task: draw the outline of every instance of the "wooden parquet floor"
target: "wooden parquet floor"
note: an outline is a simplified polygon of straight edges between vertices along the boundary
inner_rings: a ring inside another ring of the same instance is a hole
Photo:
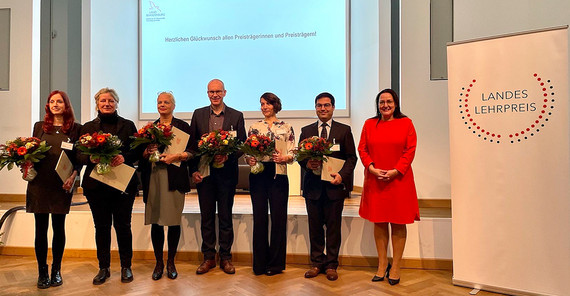
[[[313,279],[305,279],[303,275],[308,266],[304,265],[288,265],[284,273],[270,277],[264,275],[255,276],[250,265],[236,265],[236,275],[227,275],[218,267],[203,275],[196,275],[197,262],[177,262],[179,277],[173,281],[165,277],[157,281],[152,281],[151,276],[155,261],[137,260],[133,262],[134,282],[126,284],[120,282],[120,269],[117,259],[112,259],[111,276],[104,285],[96,286],[92,285],[92,278],[98,270],[96,258],[64,258],[62,273],[64,282],[62,286],[40,290],[36,288],[37,268],[35,258],[30,256],[12,256],[0,255],[0,295],[56,295],[60,296],[73,295],[166,295],[170,296],[181,295],[281,295],[289,296],[298,295],[354,295],[359,296],[382,295],[469,295],[470,289],[451,285],[451,271],[408,269],[402,269],[402,280],[399,285],[391,286],[385,281],[374,283],[370,281],[376,271],[372,268],[356,267],[339,267],[339,279],[334,282],[328,281],[323,274]],[[489,292],[481,291],[477,296],[502,295]]]

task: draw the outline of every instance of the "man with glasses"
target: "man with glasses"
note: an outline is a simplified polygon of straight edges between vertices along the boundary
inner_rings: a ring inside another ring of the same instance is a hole
[[[238,161],[239,153],[233,153],[229,155],[216,155],[213,161],[219,164],[224,164],[222,168],[215,168],[210,163],[209,176],[202,176],[198,168],[200,157],[193,159],[190,164],[190,173],[197,188],[201,217],[201,225],[202,243],[201,250],[204,255],[204,262],[196,269],[196,274],[203,274],[216,266],[216,243],[215,220],[217,205],[219,227],[218,236],[219,246],[220,268],[228,274],[235,274],[235,269],[231,262],[231,248],[234,236],[233,232],[232,213],[235,191],[238,180]],[[190,139],[193,151],[198,151],[198,143],[202,135],[217,130],[229,131],[241,141],[245,141],[246,137],[243,113],[225,105],[223,101],[226,94],[224,83],[217,78],[208,83],[207,92],[211,105],[195,110],[192,117]]]
[[[312,266],[305,274],[306,279],[315,277],[320,273],[325,273],[328,280],[335,281],[338,277],[337,269],[339,251],[341,243],[341,230],[342,212],[344,205],[344,198],[348,197],[353,187],[353,173],[357,160],[354,141],[350,126],[332,120],[335,107],[335,99],[331,93],[323,92],[315,97],[315,105],[318,121],[302,128],[299,142],[315,135],[326,139],[333,144],[331,157],[341,159],[345,161],[341,169],[337,172],[330,174],[332,181],[323,181],[320,174],[313,173],[313,171],[321,171],[321,175],[325,173],[322,169],[322,161],[316,160],[304,160],[299,162],[304,174],[302,187],[308,216],[310,243],[310,255]],[[326,226],[326,233],[323,227]]]

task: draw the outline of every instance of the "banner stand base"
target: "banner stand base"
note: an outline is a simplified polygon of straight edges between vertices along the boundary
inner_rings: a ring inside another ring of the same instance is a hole
[[[455,279],[452,279],[452,284],[458,286],[469,288],[473,288],[473,290],[468,294],[472,295],[476,295],[479,291],[483,290],[485,291],[505,294],[512,295],[521,295],[528,296],[526,295],[539,296],[546,295],[544,294],[520,290],[516,290],[503,287],[494,286],[490,285],[480,284],[472,282]]]

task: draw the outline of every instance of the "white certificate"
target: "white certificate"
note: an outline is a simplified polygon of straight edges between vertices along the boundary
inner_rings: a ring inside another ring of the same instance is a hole
[[[210,158],[206,155],[202,155],[199,161],[198,171],[201,177],[204,178],[208,177],[210,174]]]
[[[64,183],[71,175],[73,171],[73,166],[70,160],[66,154],[65,151],[61,151],[61,153],[59,159],[55,168],[55,170],[60,178]]]
[[[172,125],[172,130],[174,137],[169,146],[165,149],[164,153],[167,154],[176,154],[184,152],[186,150],[187,144],[189,140],[189,134],[173,126]],[[175,165],[179,167],[181,163],[182,162],[174,162],[171,164]]]
[[[321,180],[330,182],[334,180],[334,178],[330,176],[332,175],[330,174],[337,173],[342,169],[342,168],[345,162],[346,161],[341,159],[330,157],[326,157],[327,161],[323,161],[322,166]]]
[[[91,172],[90,177],[125,193],[125,191],[134,173],[135,173],[135,169],[125,164],[120,165],[115,167],[111,167],[111,171],[105,174],[101,175],[97,174],[95,167]]]
[[[275,140],[275,150],[279,151],[283,155],[287,155],[288,152],[287,147],[287,142],[284,140]],[[276,174],[283,175],[287,175],[287,169],[286,171],[287,165],[285,164],[276,164],[275,167],[276,170]]]

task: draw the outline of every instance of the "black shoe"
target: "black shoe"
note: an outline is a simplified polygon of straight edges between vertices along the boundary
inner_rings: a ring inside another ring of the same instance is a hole
[[[398,279],[390,279],[389,276],[389,271],[391,267],[391,265],[389,265],[386,272],[386,276],[388,279],[389,284],[393,286],[394,285],[398,284],[400,281],[399,277]]]
[[[60,286],[64,283],[63,282],[61,275],[60,268],[57,268],[52,265],[51,276],[50,285],[53,287]]]
[[[178,275],[175,265],[173,260],[168,260],[167,263],[167,277],[170,279],[176,279]]]
[[[103,284],[106,280],[106,279],[110,277],[110,269],[108,268],[100,268],[98,273],[97,274],[93,279],[93,284],[95,285],[99,285]]]
[[[157,262],[155,266],[154,270],[152,274],[152,279],[154,280],[158,280],[162,277],[164,268],[164,266],[163,262]]]
[[[126,283],[132,282],[134,277],[133,276],[132,271],[130,267],[122,267],[121,270],[121,282]]]
[[[38,267],[38,271],[39,273],[37,284],[37,288],[41,289],[45,289],[50,287],[51,286],[49,276],[48,270],[48,266],[46,265],[44,266],[42,266]]]
[[[376,275],[372,278],[372,282],[376,282],[383,281],[385,277],[387,277],[389,276],[389,272],[391,268],[391,264],[389,262],[388,265],[385,271],[385,275],[381,277],[380,277]]]
[[[283,272],[279,270],[280,271],[274,270],[268,270],[264,273],[268,276],[273,276],[279,274],[280,274]]]
[[[394,285],[398,284],[400,281],[400,279],[392,279],[388,278],[388,280],[389,284],[393,286]]]

